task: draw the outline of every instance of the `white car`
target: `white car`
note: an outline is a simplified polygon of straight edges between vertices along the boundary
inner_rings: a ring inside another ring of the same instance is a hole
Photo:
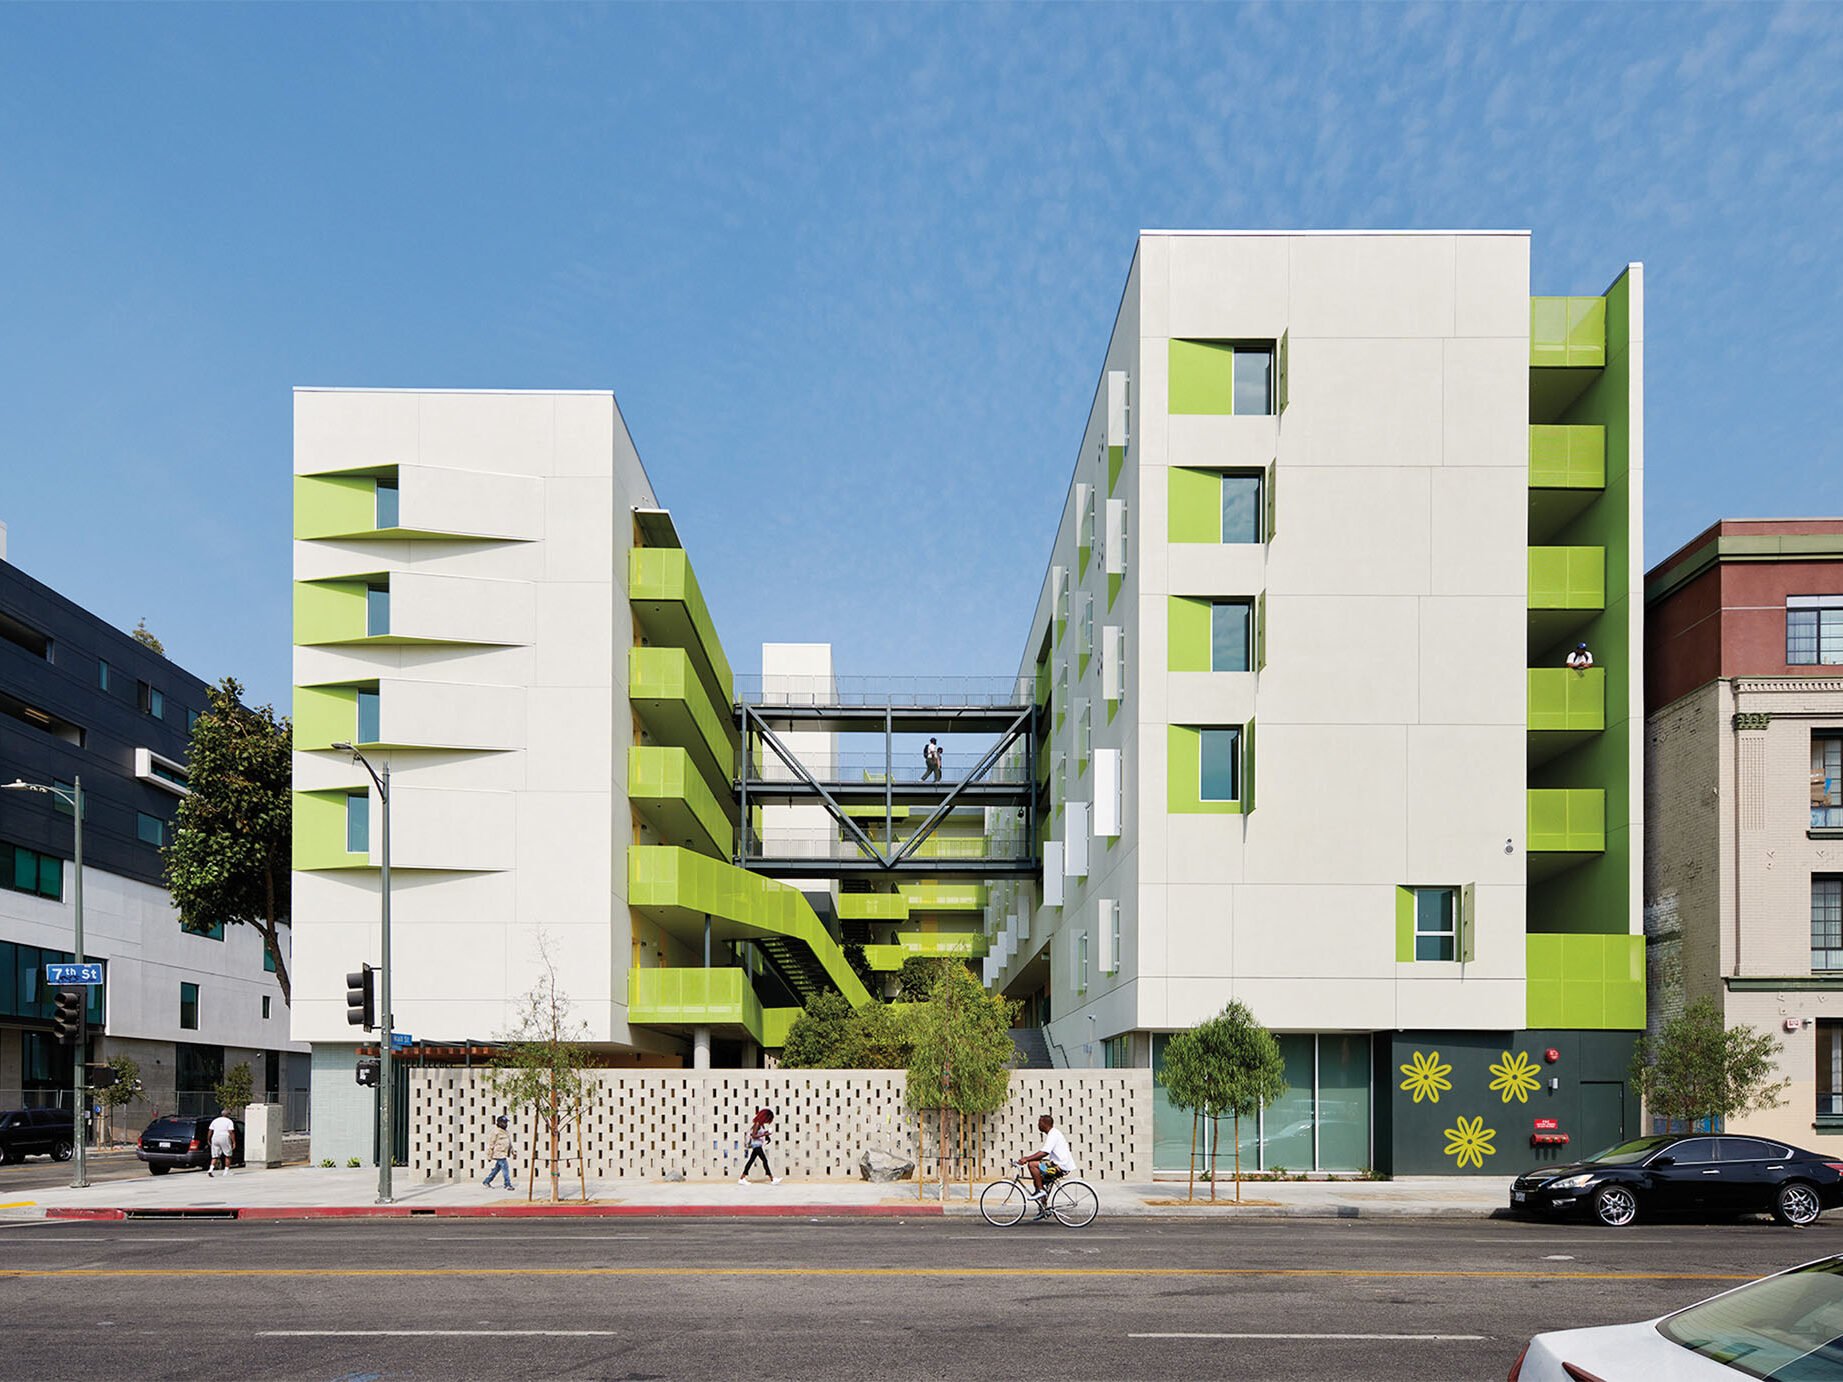
[[[1772,1382],[1843,1382],[1843,1254],[1824,1258],[1747,1284],[1677,1312],[1645,1323],[1555,1331],[1534,1336],[1510,1371],[1509,1382],[1734,1382],[1739,1378],[1768,1379]]]

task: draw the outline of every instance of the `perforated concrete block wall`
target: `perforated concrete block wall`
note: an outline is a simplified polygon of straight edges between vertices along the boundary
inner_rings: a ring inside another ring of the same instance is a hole
[[[593,1091],[580,1130],[565,1128],[562,1149],[572,1176],[579,1153],[590,1179],[659,1179],[674,1171],[693,1179],[738,1176],[747,1153],[741,1143],[755,1110],[766,1106],[776,1112],[772,1158],[776,1173],[813,1178],[855,1179],[861,1152],[873,1148],[917,1156],[919,1120],[904,1104],[905,1077],[901,1071],[596,1071],[588,1072]],[[982,1149],[973,1174],[996,1173],[1006,1160],[1039,1147],[1038,1114],[1049,1111],[1068,1136],[1084,1177],[1105,1180],[1150,1180],[1152,1160],[1152,1083],[1150,1070],[1014,1071],[1008,1104],[959,1135],[949,1119],[950,1174],[966,1175],[970,1147]],[[491,1088],[488,1072],[465,1069],[418,1069],[411,1071],[410,1169],[425,1180],[485,1176],[485,1153],[492,1116],[508,1112],[512,1119],[515,1175],[529,1175],[540,1137],[531,1110],[513,1111]],[[938,1123],[931,1117],[921,1148],[923,1174],[938,1175]]]

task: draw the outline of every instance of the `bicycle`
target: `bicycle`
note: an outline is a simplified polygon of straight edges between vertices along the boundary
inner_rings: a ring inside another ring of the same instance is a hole
[[[1039,1208],[1039,1218],[1052,1214],[1063,1226],[1079,1228],[1091,1223],[1098,1213],[1098,1195],[1088,1183],[1076,1177],[1064,1176],[1053,1182]],[[995,1227],[1009,1227],[1022,1220],[1033,1201],[1026,1183],[1027,1174],[1020,1165],[1011,1178],[990,1183],[980,1195],[980,1212],[987,1222]]]

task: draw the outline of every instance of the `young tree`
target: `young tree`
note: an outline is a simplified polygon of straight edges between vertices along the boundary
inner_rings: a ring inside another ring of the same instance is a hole
[[[533,1109],[546,1135],[552,1204],[560,1199],[560,1152],[562,1128],[579,1123],[593,1086],[586,1072],[588,1027],[574,1017],[569,999],[558,982],[557,969],[548,938],[540,932],[537,943],[541,972],[538,982],[521,1000],[518,1022],[503,1038],[502,1047],[488,1076],[490,1087],[514,1109]]]
[[[1212,1128],[1210,1173],[1212,1201],[1216,1198],[1216,1166],[1221,1118],[1230,1117],[1235,1144],[1234,1165],[1237,1201],[1241,1200],[1239,1120],[1244,1116],[1253,1117],[1287,1091],[1284,1064],[1277,1042],[1241,1001],[1231,1001],[1222,1012],[1188,1032],[1174,1036],[1166,1048],[1165,1065],[1159,1077],[1176,1105],[1193,1110],[1192,1193],[1194,1199],[1194,1165],[1196,1118],[1208,1119]]]
[[[907,1070],[906,1101],[920,1119],[928,1110],[938,1112],[942,1200],[947,1196],[947,1114],[954,1112],[962,1128],[967,1115],[980,1115],[1000,1109],[1008,1098],[1010,1071],[1017,1053],[1010,1029],[1018,1004],[997,995],[989,995],[963,964],[943,966],[926,1003],[917,1005],[909,1026],[913,1044]]]
[[[117,1055],[106,1062],[114,1077],[113,1083],[96,1091],[96,1098],[105,1110],[105,1138],[112,1132],[109,1125],[122,1107],[139,1098],[143,1091],[140,1083],[138,1062],[130,1057]]]
[[[248,1063],[239,1063],[229,1069],[214,1088],[219,1107],[239,1115],[254,1100],[253,1075]]]
[[[291,1002],[291,982],[278,931],[290,919],[291,867],[291,725],[268,706],[252,709],[241,704],[242,685],[228,677],[209,691],[209,707],[193,728],[189,752],[188,794],[180,800],[173,842],[162,850],[165,878],[183,926],[206,930],[218,923],[253,925],[261,934],[285,1003]]]
[[[1725,1027],[1718,1005],[1706,998],[1692,1002],[1654,1037],[1648,1034],[1637,1040],[1630,1078],[1648,1109],[1666,1118],[1670,1126],[1680,1121],[1689,1129],[1702,1118],[1728,1118],[1780,1105],[1791,1081],[1772,1081],[1781,1044],[1775,1035],[1744,1025]]]
[[[164,656],[165,650],[163,643],[146,626],[144,617],[131,632],[130,636],[156,654]]]
[[[893,1069],[907,1066],[912,1045],[907,1016],[910,1008],[874,1002],[854,1010],[844,995],[829,991],[813,995],[791,1027],[781,1055],[781,1065],[788,1068],[845,1069]]]

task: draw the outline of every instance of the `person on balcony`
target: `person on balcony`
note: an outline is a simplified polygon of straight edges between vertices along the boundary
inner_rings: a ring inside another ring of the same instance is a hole
[[[1585,671],[1594,665],[1593,655],[1585,642],[1581,642],[1566,656],[1565,665],[1579,675],[1584,675]]]

